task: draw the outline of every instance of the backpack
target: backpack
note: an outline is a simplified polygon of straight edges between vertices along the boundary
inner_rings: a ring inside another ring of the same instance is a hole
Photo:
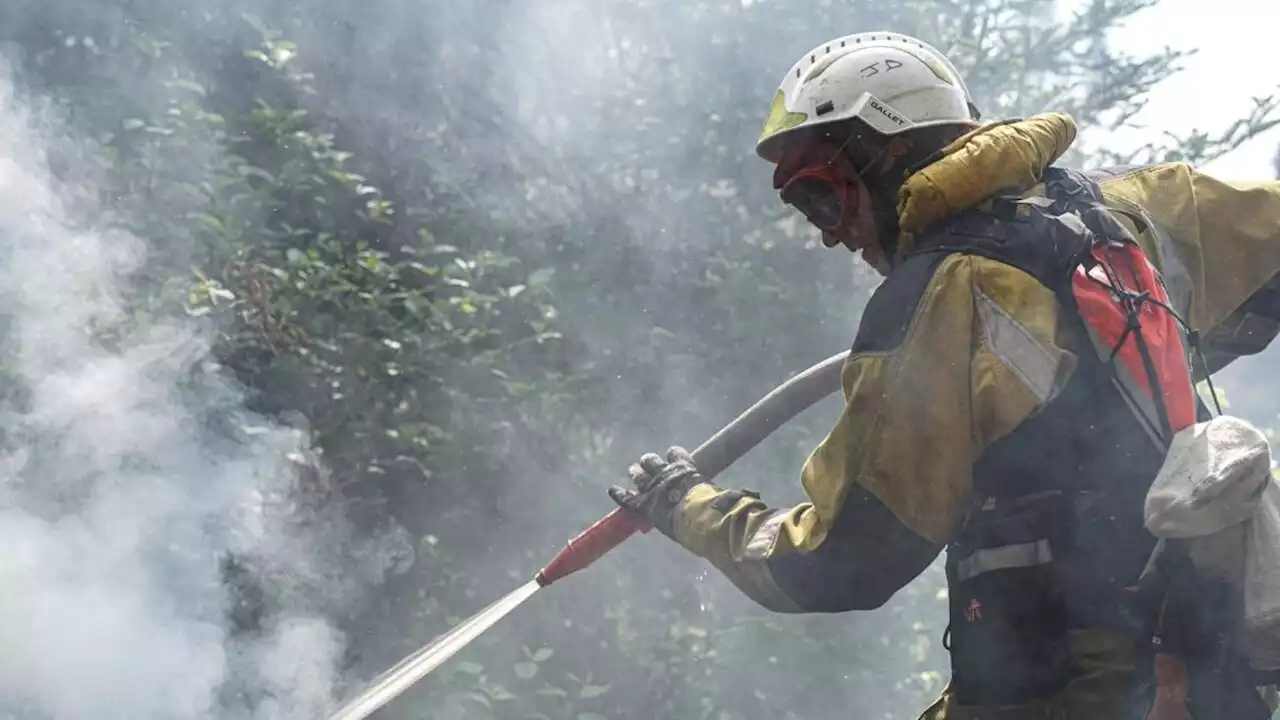
[[[1271,679],[1257,673],[1270,663],[1260,661],[1276,631],[1274,553],[1280,518],[1270,518],[1277,493],[1253,488],[1270,456],[1235,418],[1213,417],[1195,390],[1192,368],[1197,360],[1218,406],[1198,337],[1178,311],[1189,302],[1184,291],[1174,300],[1152,261],[1114,213],[1125,215],[1141,231],[1161,232],[1144,213],[1105,206],[1098,184],[1083,173],[1052,167],[1044,171],[1044,196],[992,198],[987,211],[959,214],[918,239],[914,255],[959,252],[988,256],[1026,271],[1050,289],[1088,346],[1078,351],[1089,369],[1067,409],[1081,402],[1080,391],[1131,420],[1132,439],[1150,444],[1131,451],[1144,457],[1142,474],[1117,485],[1084,492],[1051,484],[1028,496],[979,496],[948,548],[949,624],[943,641],[951,655],[956,698],[968,705],[1006,705],[1049,696],[1075,676],[1067,648],[1066,606],[1081,562],[1079,542],[1090,543],[1090,535],[1064,534],[1062,524],[1110,523],[1121,539],[1129,521],[1144,549],[1154,546],[1144,568],[1140,557],[1125,559],[1106,600],[1090,600],[1114,605],[1115,619],[1134,638],[1136,667],[1129,716],[1137,720],[1265,719],[1271,715],[1255,689]],[[1252,468],[1242,474],[1253,479],[1222,498],[1259,493],[1259,504],[1234,508],[1235,528],[1209,541],[1158,535],[1171,510],[1199,505],[1210,475],[1191,470]],[[1204,563],[1232,532],[1247,551],[1223,554],[1240,568],[1236,580]],[[1052,427],[1057,420],[1031,420],[1025,426]],[[1234,448],[1219,441],[1229,436],[1246,442]],[[968,610],[981,602],[983,619]],[[1050,403],[1040,417],[1055,417]],[[1089,553],[1107,552],[1094,542]],[[1118,502],[1129,510],[1107,510]]]
[[[1277,681],[1280,668],[1280,484],[1273,475],[1270,447],[1264,435],[1244,420],[1222,414],[1198,338],[1174,306],[1163,280],[1140,246],[1103,204],[1097,185],[1070,171],[1055,170],[1046,183],[1046,204],[1076,213],[1094,238],[1089,247],[1077,249],[1067,263],[1072,276],[1068,301],[1086,326],[1096,353],[1113,368],[1113,383],[1166,459],[1144,498],[1144,526],[1158,541],[1146,568],[1130,589],[1129,611],[1144,640],[1132,704],[1132,717],[1150,720],[1171,718],[1270,717],[1255,687]],[[1199,359],[1217,414],[1212,418],[1194,389],[1191,367]],[[1156,227],[1148,218],[1136,213],[1130,216],[1139,227]],[[1182,353],[1168,351],[1177,344]]]

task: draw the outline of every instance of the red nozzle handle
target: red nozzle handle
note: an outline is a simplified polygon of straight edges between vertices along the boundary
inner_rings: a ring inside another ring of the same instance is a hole
[[[568,541],[566,545],[535,577],[540,586],[546,586],[564,577],[587,567],[637,532],[647,533],[652,527],[646,520],[629,510],[619,507]]]

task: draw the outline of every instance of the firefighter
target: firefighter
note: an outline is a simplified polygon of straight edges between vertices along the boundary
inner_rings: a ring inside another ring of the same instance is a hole
[[[1205,416],[1193,383],[1237,357],[1260,352],[1280,329],[1280,182],[1226,182],[1178,162],[1077,173],[1054,165],[1076,138],[1073,118],[1059,113],[984,123],[959,73],[944,55],[920,40],[888,31],[838,37],[805,53],[785,75],[769,110],[756,152],[773,166],[779,196],[821,230],[825,247],[853,250],[885,277],[863,313],[842,377],[845,410],[800,471],[807,502],[774,508],[754,492],[707,483],[683,448],[643,456],[629,469],[634,488],[611,488],[613,501],[643,515],[666,536],[711,563],[754,601],[777,612],[826,613],[879,608],[946,550],[952,678],[926,719],[1177,717],[1180,711],[1245,719],[1270,716],[1245,669],[1216,667],[1228,696],[1209,711],[1186,699],[1187,678],[1151,664],[1150,625],[1126,600],[1158,547],[1142,524],[1142,501],[1174,433]]]

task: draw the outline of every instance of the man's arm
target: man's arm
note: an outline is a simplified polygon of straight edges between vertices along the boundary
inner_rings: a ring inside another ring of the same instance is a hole
[[[675,515],[675,538],[688,549],[710,561],[749,596],[770,609],[788,612],[834,612],[878,607],[932,563],[970,500],[972,462],[994,441],[1006,435],[1056,395],[1075,366],[1075,356],[1058,345],[1058,306],[1050,291],[1016,268],[983,258],[955,255],[914,258],[885,281],[868,307],[852,354],[841,375],[847,404],[834,428],[807,460],[800,477],[809,501],[788,509],[769,508],[758,496],[705,484],[692,488]]]
[[[1217,369],[1238,355],[1260,353],[1280,329],[1280,181],[1234,182],[1219,180],[1182,163],[1169,163],[1139,168],[1099,181],[1107,202],[1139,208],[1149,214],[1161,231],[1159,236],[1138,235],[1176,295],[1177,285],[1185,285],[1191,294],[1187,322],[1203,334],[1211,368]]]

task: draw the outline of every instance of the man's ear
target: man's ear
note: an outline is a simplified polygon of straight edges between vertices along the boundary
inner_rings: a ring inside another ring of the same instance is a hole
[[[911,140],[902,136],[893,136],[884,150],[878,173],[881,177],[888,176],[899,164],[899,160],[909,154],[916,147]]]

